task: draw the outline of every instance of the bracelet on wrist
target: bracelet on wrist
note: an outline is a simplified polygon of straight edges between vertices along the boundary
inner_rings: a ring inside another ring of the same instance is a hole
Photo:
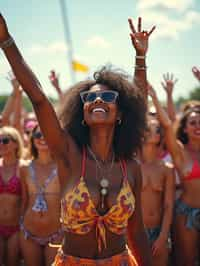
[[[135,69],[138,70],[146,70],[147,68],[147,66],[145,66],[135,65]]]
[[[138,59],[146,59],[146,56],[145,55],[143,56],[136,55],[135,58]]]
[[[14,43],[14,39],[11,37],[8,38],[8,39],[0,43],[0,48],[3,49],[4,49],[13,45]]]

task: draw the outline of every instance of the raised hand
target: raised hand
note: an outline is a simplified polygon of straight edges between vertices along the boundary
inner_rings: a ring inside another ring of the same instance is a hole
[[[7,25],[5,20],[1,14],[0,15],[0,43],[1,43],[7,40],[10,36],[9,34]]]
[[[199,82],[200,80],[200,69],[195,66],[192,68],[192,71],[194,75],[197,79]]]
[[[146,55],[148,48],[148,43],[149,37],[155,29],[157,27],[153,26],[150,31],[142,30],[142,19],[140,16],[138,19],[137,32],[134,26],[131,18],[128,19],[129,24],[131,32],[130,35],[132,43],[136,51],[136,54],[139,55],[143,56]]]
[[[59,74],[58,74],[53,70],[50,71],[49,79],[52,85],[56,90],[60,99],[60,101],[63,97],[63,93],[61,87],[60,89],[59,78]]]
[[[49,79],[51,83],[53,86],[53,87],[58,88],[59,88],[59,74],[58,74],[53,70],[50,71]]]
[[[20,85],[13,72],[11,71],[9,71],[7,77],[6,78],[12,85],[14,89],[19,89],[21,92],[22,88],[21,90]]]
[[[152,98],[157,98],[157,96],[156,92],[150,83],[147,84],[147,89],[148,95]]]
[[[161,82],[162,87],[163,87],[167,94],[172,94],[175,83],[176,84],[178,80],[179,79],[175,79],[173,74],[165,73],[167,74],[163,74],[163,80],[165,80]]]

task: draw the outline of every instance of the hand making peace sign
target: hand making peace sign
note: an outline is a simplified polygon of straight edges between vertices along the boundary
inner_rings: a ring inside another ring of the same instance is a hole
[[[130,35],[132,42],[132,43],[135,48],[137,56],[138,55],[142,56],[146,55],[146,53],[148,49],[148,43],[149,37],[155,29],[157,27],[153,26],[150,31],[142,30],[142,19],[140,16],[138,19],[137,32],[134,26],[131,18],[128,19],[129,24],[131,31]]]

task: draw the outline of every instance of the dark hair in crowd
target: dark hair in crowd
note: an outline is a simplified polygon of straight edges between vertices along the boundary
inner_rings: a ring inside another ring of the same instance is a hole
[[[37,130],[39,127],[39,125],[36,125],[33,129],[31,133],[30,140],[30,151],[33,158],[33,159],[37,159],[38,157],[38,151],[34,143],[34,139],[33,135]]]
[[[190,108],[185,111],[182,116],[179,122],[179,124],[177,130],[177,139],[179,139],[183,144],[187,144],[188,142],[188,136],[186,132],[185,133],[185,129],[187,121],[187,120],[190,114],[194,112],[200,114],[200,107],[196,106],[197,107]]]
[[[122,121],[120,125],[116,124],[113,147],[114,147],[115,154],[117,159],[122,158],[127,159],[131,159],[134,153],[141,147],[145,129],[146,127],[146,106],[143,97],[138,92],[133,83],[129,81],[128,75],[123,72],[118,70],[114,70],[109,66],[105,66],[93,74],[93,79],[80,82],[72,87],[67,91],[58,114],[63,128],[68,131],[80,149],[89,144],[89,128],[86,124],[85,127],[82,122],[83,118],[83,104],[80,97],[80,92],[89,90],[93,85],[98,84],[105,85],[110,89],[118,92],[119,94],[117,101],[118,108],[122,115],[121,119]]]

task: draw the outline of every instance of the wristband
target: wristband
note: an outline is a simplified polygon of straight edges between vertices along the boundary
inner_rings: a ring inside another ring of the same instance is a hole
[[[12,37],[9,37],[8,39],[0,43],[0,48],[3,49],[4,49],[13,45],[14,43],[14,41]]]
[[[147,68],[147,66],[145,66],[135,65],[135,69],[138,70],[146,70]]]
[[[145,55],[143,56],[136,55],[135,58],[138,59],[145,59],[147,57]]]

